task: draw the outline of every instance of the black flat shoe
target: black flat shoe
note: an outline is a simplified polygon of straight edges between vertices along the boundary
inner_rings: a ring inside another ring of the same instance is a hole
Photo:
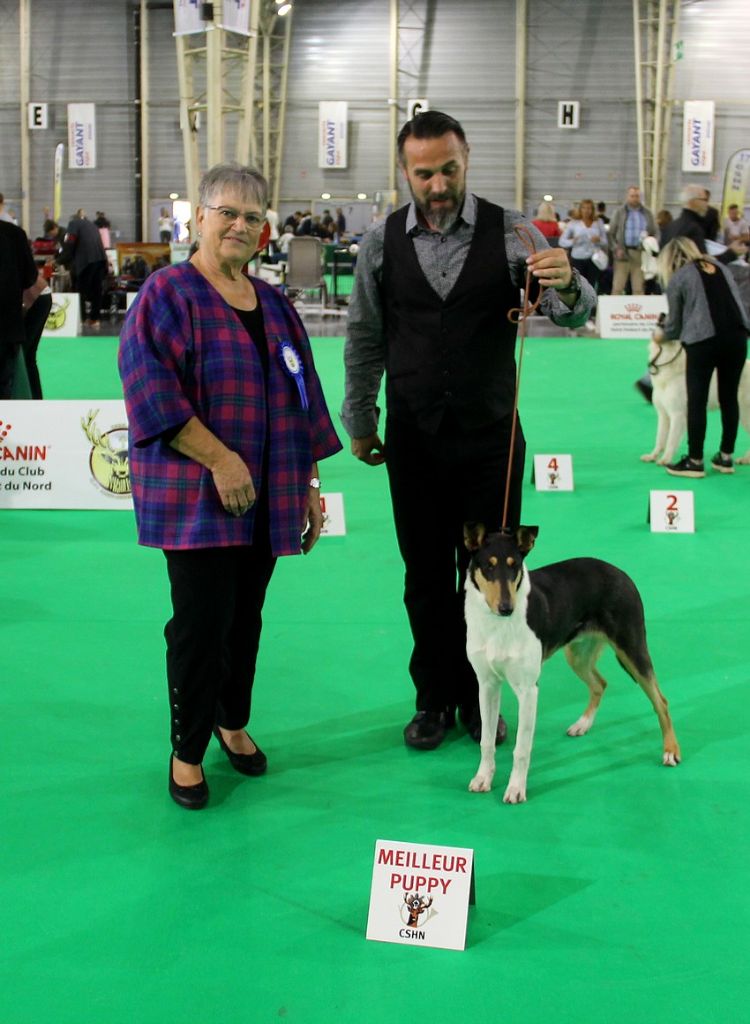
[[[201,782],[191,786],[182,786],[176,783],[173,776],[173,761],[170,755],[169,770],[169,794],[176,803],[185,808],[193,810],[202,809],[207,804],[209,796],[209,790],[204,776]]]
[[[264,774],[267,768],[267,758],[257,745],[255,753],[251,754],[234,753],[225,742],[218,727],[214,727],[213,732],[223,750],[226,754],[233,768],[240,773],[249,776],[258,776]],[[256,742],[250,737],[253,743]]]

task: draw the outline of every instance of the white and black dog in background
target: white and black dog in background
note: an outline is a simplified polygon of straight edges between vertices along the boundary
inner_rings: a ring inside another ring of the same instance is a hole
[[[480,765],[468,788],[475,792],[490,791],[495,770],[495,737],[502,681],[507,680],[518,699],[518,723],[511,775],[503,799],[507,804],[526,801],[526,786],[536,721],[538,685],[542,662],[563,647],[569,664],[589,688],[590,700],[584,712],[567,730],[569,736],[583,736],[592,726],[607,683],[596,669],[597,660],[608,643],[613,649],[620,664],[648,696],[656,712],[663,736],[663,765],[674,766],[680,762],[680,750],[668,710],[667,701],[659,689],[648,650],[642,601],[634,583],[625,573],[609,563],[594,558],[574,558],[529,571],[523,563],[538,534],[538,527],[521,527],[515,532],[486,533],[482,524],[467,524],[464,530],[466,546],[472,554],[467,574],[465,607],[468,657],[478,678],[482,729]]]
[[[653,388],[652,401],[658,417],[656,435],[653,450],[639,457],[645,462],[656,462],[660,465],[669,465],[674,461],[687,427],[686,355],[680,340],[669,341],[663,339],[658,342],[652,340],[649,344],[649,371]],[[738,399],[741,424],[750,435],[750,359],[743,370],[738,389]],[[717,375],[715,370],[711,379],[707,408],[711,411],[719,409]],[[746,454],[734,460],[738,464],[750,464],[750,449]]]

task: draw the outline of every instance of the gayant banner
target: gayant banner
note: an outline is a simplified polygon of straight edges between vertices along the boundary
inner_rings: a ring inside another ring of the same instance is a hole
[[[713,101],[685,101],[683,108],[682,172],[708,173],[713,171],[713,164],[715,129],[715,105]]]
[[[319,102],[319,150],[318,167],[324,169],[346,168],[348,156],[347,150],[348,106],[346,101]]]
[[[67,105],[68,115],[68,135],[69,169],[91,169],[96,167],[96,138],[95,103],[71,103]]]

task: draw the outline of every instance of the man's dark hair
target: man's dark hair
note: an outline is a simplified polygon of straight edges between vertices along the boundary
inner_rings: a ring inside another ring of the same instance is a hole
[[[402,126],[397,139],[399,163],[404,163],[403,154],[404,143],[408,138],[427,139],[439,138],[453,131],[463,146],[467,146],[465,133],[460,123],[449,115],[439,111],[429,110],[418,114]]]
[[[728,207],[728,210],[739,209],[738,204],[734,203]]]

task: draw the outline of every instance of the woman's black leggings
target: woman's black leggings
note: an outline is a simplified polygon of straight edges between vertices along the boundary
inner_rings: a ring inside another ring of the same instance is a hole
[[[738,386],[748,353],[747,332],[743,329],[720,337],[715,336],[702,341],[685,345],[687,362],[686,375],[688,403],[687,415],[688,425],[688,453],[691,459],[702,461],[707,422],[707,407],[710,383],[713,371],[717,370],[718,396],[722,423],[721,452],[730,455],[734,451],[739,421]]]

